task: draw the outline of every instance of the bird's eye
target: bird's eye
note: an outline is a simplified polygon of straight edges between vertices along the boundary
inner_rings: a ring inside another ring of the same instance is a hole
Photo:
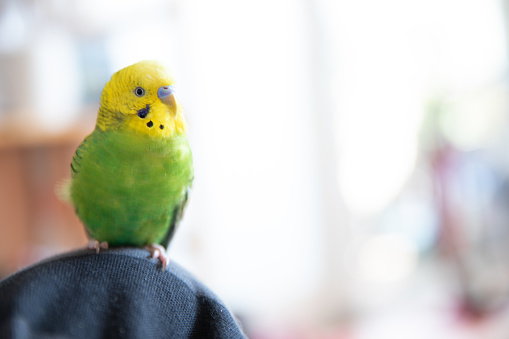
[[[135,95],[139,97],[141,97],[145,95],[145,90],[141,87],[137,87],[134,91]]]

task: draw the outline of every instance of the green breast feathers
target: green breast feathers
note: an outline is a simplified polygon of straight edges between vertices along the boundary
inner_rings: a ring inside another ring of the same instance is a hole
[[[186,136],[175,136],[170,139],[154,140],[149,136],[126,132],[105,132],[97,129],[82,142],[76,151],[71,165],[72,177],[70,196],[78,216],[84,224],[90,236],[100,242],[106,242],[111,246],[143,246],[153,244],[167,246],[182,216],[193,178],[192,156]]]

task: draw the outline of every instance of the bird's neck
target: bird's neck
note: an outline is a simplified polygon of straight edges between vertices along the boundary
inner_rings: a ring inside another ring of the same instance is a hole
[[[96,124],[96,128],[104,132],[105,131],[118,129],[121,125],[123,120],[124,120],[122,114],[113,112],[101,106],[99,109]]]
[[[138,135],[145,136],[154,140],[165,140],[186,135],[186,124],[184,119],[180,110],[176,117],[171,117],[165,112],[155,109],[151,110],[151,114],[145,118],[141,119],[136,115],[130,115],[112,111],[100,106],[96,124],[96,129],[105,132],[109,131],[131,133]]]

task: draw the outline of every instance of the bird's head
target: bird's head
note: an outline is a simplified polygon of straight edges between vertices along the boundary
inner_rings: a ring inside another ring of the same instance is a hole
[[[104,131],[111,130],[126,130],[140,134],[163,138],[185,133],[185,123],[180,105],[176,98],[175,93],[174,81],[165,68],[158,61],[142,61],[117,71],[105,86],[102,93],[99,112],[96,127]]]

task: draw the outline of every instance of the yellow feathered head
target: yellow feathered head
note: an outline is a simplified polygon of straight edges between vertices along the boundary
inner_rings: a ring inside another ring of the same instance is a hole
[[[122,130],[129,131],[139,134],[157,137],[170,137],[176,133],[182,135],[185,131],[185,123],[179,103],[176,99],[174,81],[162,64],[156,61],[147,60],[131,65],[116,72],[105,86],[102,93],[97,123],[97,127],[103,131],[112,130]]]

